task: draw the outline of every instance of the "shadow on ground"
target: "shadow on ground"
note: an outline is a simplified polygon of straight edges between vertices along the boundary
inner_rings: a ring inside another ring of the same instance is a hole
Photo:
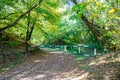
[[[4,80],[10,80],[8,79],[15,80],[110,80],[111,77],[116,77],[116,79],[114,78],[111,80],[117,80],[117,76],[115,76],[119,71],[120,62],[119,62],[120,60],[110,60],[112,61],[105,59],[108,57],[102,57],[102,56],[94,58],[85,59],[81,60],[77,60],[73,55],[68,54],[64,52],[58,51],[48,51],[42,52],[42,54],[46,54],[41,56],[41,52],[37,51],[27,59],[27,61],[20,66],[16,67],[13,69],[6,71],[0,74],[6,79]]]

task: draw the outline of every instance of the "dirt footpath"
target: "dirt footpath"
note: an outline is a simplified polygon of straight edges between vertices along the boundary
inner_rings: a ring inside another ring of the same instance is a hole
[[[102,57],[88,59],[84,60],[80,60],[78,61],[75,57],[75,56],[69,54],[61,51],[54,51],[50,50],[52,51],[46,51],[42,53],[39,51],[35,52],[35,54],[30,56],[27,60],[26,62],[21,65],[17,66],[13,69],[6,71],[0,74],[6,80],[110,80],[110,76],[108,75],[113,75],[117,68],[118,67],[120,66],[120,62],[112,62],[106,61],[106,58]],[[40,55],[43,54],[45,55]]]
[[[64,52],[58,51],[46,51],[45,54],[47,54],[41,57],[41,55],[38,55],[42,53],[37,52],[36,55],[34,55],[29,58],[31,60],[29,60],[20,66],[16,67],[13,69],[5,72],[1,74],[5,79],[6,80],[72,80],[72,78],[74,78],[76,74],[73,74],[73,70],[77,71],[77,67],[76,69],[75,66],[76,61],[74,57]]]

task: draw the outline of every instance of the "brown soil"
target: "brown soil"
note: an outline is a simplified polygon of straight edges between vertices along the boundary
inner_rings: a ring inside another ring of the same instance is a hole
[[[42,51],[42,52],[38,50],[33,53],[33,55],[31,55],[25,59],[25,63],[24,61],[21,65],[19,65],[12,69],[9,69],[5,71],[0,74],[5,80],[111,80],[109,79],[115,80],[119,80],[119,74],[118,76],[114,76],[120,71],[119,67],[120,65],[120,59],[118,58],[116,58],[112,60],[108,59],[110,55],[108,54],[103,56],[95,57],[97,58],[92,58],[81,60],[77,60],[74,56],[64,52],[58,51],[48,50]],[[114,78],[112,77],[116,77],[116,79]]]

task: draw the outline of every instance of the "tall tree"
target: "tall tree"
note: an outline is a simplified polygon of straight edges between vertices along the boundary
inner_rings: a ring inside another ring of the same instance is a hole
[[[86,25],[90,30],[96,39],[98,39],[98,36],[99,38],[101,34],[100,33],[96,28],[101,28],[99,26],[94,24],[87,19],[83,13],[80,14],[81,16],[82,21],[83,20]],[[78,4],[77,0],[73,0],[74,4],[77,5]],[[88,6],[87,5],[87,4],[83,4],[83,6]],[[79,14],[79,10],[76,12]],[[83,8],[84,8],[85,7],[83,7]]]

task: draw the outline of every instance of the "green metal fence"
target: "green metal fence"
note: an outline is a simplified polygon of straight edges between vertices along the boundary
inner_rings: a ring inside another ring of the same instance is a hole
[[[100,48],[96,46],[92,45],[85,45],[81,44],[77,45],[56,45],[52,44],[54,45],[48,45],[46,44],[42,45],[41,43],[40,48],[44,48],[43,49],[45,48],[58,50],[71,53],[74,54],[78,54],[83,56],[90,57],[101,55],[105,54],[105,52],[103,48]]]

